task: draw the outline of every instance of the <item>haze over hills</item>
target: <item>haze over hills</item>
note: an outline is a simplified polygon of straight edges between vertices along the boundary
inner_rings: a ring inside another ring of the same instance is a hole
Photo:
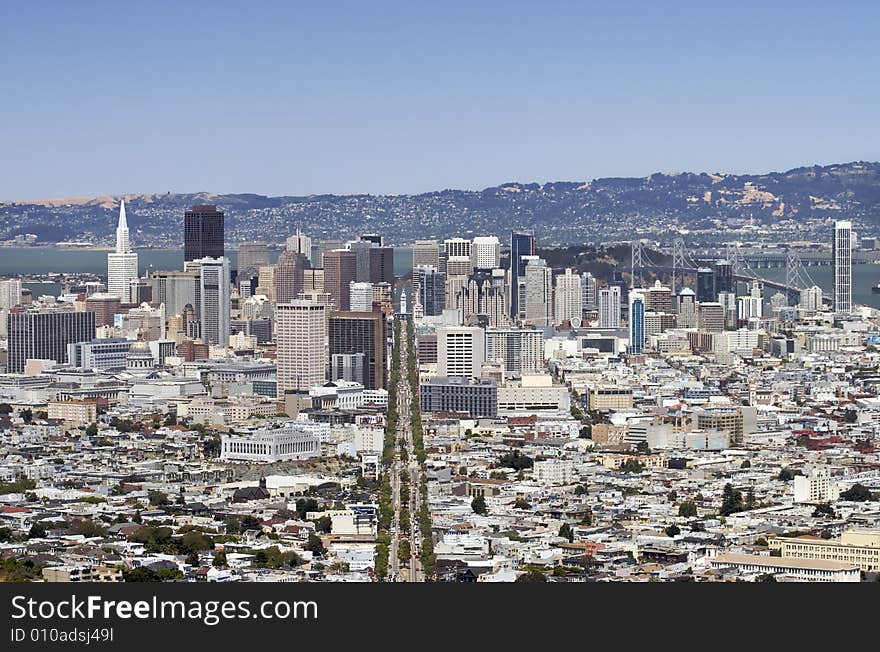
[[[181,242],[183,212],[193,204],[210,203],[219,205],[227,213],[226,232],[228,243],[257,240],[280,243],[298,226],[317,239],[343,239],[367,232],[382,232],[393,245],[424,238],[494,234],[503,236],[513,227],[533,228],[542,246],[626,239],[636,234],[658,238],[678,228],[709,236],[722,227],[731,231],[745,226],[756,231],[771,226],[769,233],[795,232],[802,238],[821,235],[830,219],[853,219],[861,235],[875,233],[880,225],[880,162],[855,162],[798,168],[789,171],[755,175],[692,173],[668,174],[658,173],[642,178],[605,178],[586,182],[508,183],[478,191],[450,189],[414,195],[327,195],[270,197],[254,194],[173,193],[161,194],[138,194],[0,203],[0,240],[31,232],[44,244],[76,239],[101,244],[111,243],[119,199],[124,197],[135,246],[176,246]]]

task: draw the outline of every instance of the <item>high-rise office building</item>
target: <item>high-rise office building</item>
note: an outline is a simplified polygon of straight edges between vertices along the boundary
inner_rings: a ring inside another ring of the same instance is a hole
[[[122,303],[132,303],[131,288],[131,282],[138,279],[138,255],[131,250],[124,200],[120,204],[116,234],[116,243],[115,252],[108,254],[107,259],[108,281],[107,285],[108,293],[118,297]]]
[[[67,345],[74,343],[95,340],[95,313],[86,311],[77,311],[54,308],[50,309],[10,312],[7,316],[8,359],[7,368],[10,373],[23,373],[27,359],[45,359],[63,363],[67,362]]]
[[[642,290],[641,291],[645,304],[645,309],[656,312],[672,313],[672,290],[657,280],[654,285]]]
[[[393,255],[394,251],[392,247],[375,246],[369,250],[369,282],[375,284],[386,283],[393,284],[394,280]]]
[[[520,231],[512,231],[511,235],[510,256],[510,300],[509,305],[511,318],[516,319],[520,316],[520,281],[524,277],[526,261],[522,260],[524,256],[533,256],[535,251],[535,239],[533,233]]]
[[[326,306],[318,303],[297,300],[289,303],[278,304],[276,311],[277,377],[277,391],[279,399],[283,399],[287,392],[307,392],[310,387],[324,383],[326,376]]]
[[[638,354],[643,352],[645,344],[645,324],[646,300],[641,291],[636,290],[629,293],[629,338],[630,342],[628,352],[634,354]]]
[[[186,306],[190,306],[194,311],[200,309],[199,291],[200,275],[198,271],[185,271],[174,270],[170,271],[158,271],[150,274],[149,281],[152,288],[153,301],[164,304],[166,314],[170,316],[183,314]]]
[[[584,272],[581,276],[582,280],[583,300],[583,311],[589,311],[596,310],[598,306],[598,286],[596,278],[589,272]]]
[[[357,262],[355,253],[344,249],[337,249],[324,252],[324,286],[323,290],[330,295],[335,310],[346,311],[350,310],[350,283],[356,280],[356,268]]]
[[[120,310],[120,297],[107,293],[94,293],[86,298],[85,302],[86,310],[95,313],[95,322],[96,326],[114,326],[114,317]]]
[[[287,249],[280,254],[276,263],[274,275],[275,301],[279,303],[287,303],[296,299],[304,289],[304,271],[309,265],[308,260],[305,255]]]
[[[485,359],[485,331],[479,327],[455,326],[444,326],[437,329],[437,375],[445,377],[477,378],[481,376],[482,366]]]
[[[269,264],[267,244],[263,242],[241,243],[238,248],[236,268],[237,272],[237,286],[241,295],[247,297],[254,294],[259,281],[259,269]]]
[[[328,325],[329,331],[329,354],[331,359],[337,354],[364,354],[363,377],[355,380],[361,383],[368,389],[385,388],[385,318],[381,312],[345,312],[335,311],[330,313]]]
[[[509,321],[509,312],[507,304],[509,297],[506,287],[504,270],[499,268],[492,269],[486,268],[477,268],[468,276],[467,281],[453,299],[453,306],[461,311],[462,318],[467,324],[470,319],[484,321],[487,326],[498,327],[506,325]]]
[[[583,310],[583,298],[582,277],[574,273],[571,268],[566,268],[564,273],[556,276],[554,296],[554,321],[557,326],[567,321],[574,327],[580,326]]]
[[[20,279],[8,279],[4,280],[0,280],[0,309],[9,309],[22,303],[22,285]]]
[[[443,245],[443,249],[448,257],[471,258],[472,242],[467,239],[457,237],[444,240]]]
[[[552,269],[547,265],[545,260],[538,257],[532,257],[525,266],[524,278],[525,284],[525,309],[524,319],[527,324],[539,326],[549,326],[554,323],[553,312],[553,280]]]
[[[198,205],[185,212],[184,227],[184,261],[187,262],[208,257],[217,259],[225,256],[224,242],[225,233],[224,224],[224,213],[214,205]]]
[[[446,307],[446,278],[445,274],[430,266],[419,265],[413,269],[413,286],[418,288],[418,300],[425,316],[440,316]]]
[[[832,253],[833,275],[833,290],[834,312],[840,314],[849,314],[852,310],[852,223],[848,221],[835,221],[833,232]]]
[[[301,254],[310,260],[312,253],[312,241],[310,237],[302,233],[298,227],[296,233],[288,237],[286,241],[286,249],[291,252]]]
[[[487,329],[485,333],[486,349],[486,360],[490,362],[502,362],[505,376],[539,372],[543,370],[544,360],[544,342],[543,331],[536,329]]]
[[[621,294],[620,287],[616,285],[611,285],[599,290],[599,328],[620,328],[621,303]]]
[[[440,248],[437,240],[418,240],[413,244],[412,251],[412,266],[414,270],[420,266],[428,266],[440,271]]]
[[[355,281],[360,282],[369,282],[370,278],[370,253],[374,246],[372,242],[364,240],[355,240],[347,244],[348,250],[354,253],[356,262],[355,275]]]
[[[203,343],[227,346],[229,342],[230,330],[230,276],[229,261],[226,257],[218,258],[205,257],[200,260],[200,335]]]
[[[686,287],[681,289],[678,296],[677,315],[676,326],[683,328],[691,328],[696,327],[696,306],[695,293],[689,288]]]
[[[812,286],[801,291],[800,298],[799,307],[809,313],[813,313],[822,309],[823,305],[823,293],[821,287],[817,286]]]
[[[696,270],[696,300],[700,302],[712,302],[717,301],[717,293],[715,289],[715,271],[709,268],[700,268]]]
[[[715,285],[714,289],[716,297],[718,293],[736,293],[736,284],[733,278],[733,268],[731,263],[726,260],[719,260],[714,263]]]
[[[384,247],[384,238],[381,234],[375,233],[370,233],[366,234],[361,234],[359,239],[373,243],[375,247]]]
[[[373,301],[373,284],[366,282],[352,282],[350,285],[350,312],[371,312]]]
[[[471,250],[472,263],[474,268],[493,269],[500,267],[500,240],[495,236],[478,236],[473,239]]]

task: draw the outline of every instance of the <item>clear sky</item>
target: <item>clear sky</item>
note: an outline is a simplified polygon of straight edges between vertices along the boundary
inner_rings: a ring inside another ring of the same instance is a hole
[[[603,2],[453,2],[448,0],[388,2],[223,2],[2,1],[0,10],[0,200],[143,192],[252,192],[264,194],[411,193],[447,188],[481,188],[509,181],[582,180],[605,176],[642,176],[657,171],[767,172],[806,164],[880,159],[880,45],[880,2],[676,2],[607,0]]]

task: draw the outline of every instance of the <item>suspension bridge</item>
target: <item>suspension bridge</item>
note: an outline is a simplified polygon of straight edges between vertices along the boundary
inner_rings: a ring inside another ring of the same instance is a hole
[[[765,278],[755,270],[748,256],[736,245],[729,245],[724,249],[723,254],[706,257],[692,254],[687,248],[683,238],[674,239],[672,252],[660,250],[657,252],[667,259],[671,257],[671,261],[652,261],[649,251],[641,241],[631,241],[630,271],[633,284],[638,276],[640,285],[644,285],[644,272],[671,273],[673,291],[685,285],[685,275],[693,274],[699,269],[712,268],[713,263],[720,259],[730,263],[733,281],[741,282],[760,281],[764,287],[775,289],[784,292],[790,303],[799,301],[802,290],[815,286],[821,287],[814,281],[800,255],[794,251],[786,251],[785,268],[786,272],[785,281]],[[832,300],[831,295],[822,289],[823,301],[829,304]],[[815,263],[810,259],[810,266]]]

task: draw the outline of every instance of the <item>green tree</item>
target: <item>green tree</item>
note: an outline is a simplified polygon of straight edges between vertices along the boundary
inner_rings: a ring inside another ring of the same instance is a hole
[[[651,453],[651,449],[646,441],[641,441],[637,443],[636,449],[637,453],[641,455],[647,455]]]
[[[743,504],[741,492],[734,489],[730,483],[727,483],[724,488],[723,493],[722,504],[719,513],[722,516],[727,516],[734,513],[743,511]]]
[[[563,523],[559,529],[558,536],[565,538],[569,540],[569,542],[573,542],[574,534],[572,529],[568,523]]]
[[[528,510],[532,509],[530,503],[522,497],[518,497],[515,502],[513,506],[514,509]]]
[[[696,504],[692,501],[684,501],[679,507],[678,514],[679,516],[689,518],[698,516],[698,512]]]
[[[308,540],[305,546],[305,549],[311,551],[315,557],[324,557],[327,552],[322,540],[318,535],[312,533],[309,535]]]
[[[680,534],[681,532],[680,528],[676,524],[671,524],[664,529],[665,534],[669,537],[674,537]]]
[[[746,459],[744,460],[743,460],[740,466],[741,469],[747,469],[751,468],[751,464],[750,460]]]
[[[873,498],[872,492],[865,486],[859,483],[855,483],[854,485],[844,492],[840,493],[840,499],[847,501],[862,502],[871,501]]]
[[[85,432],[86,436],[90,437],[95,437],[98,433],[98,428],[97,423],[93,422],[87,426]]]
[[[226,553],[223,549],[215,554],[212,561],[212,565],[215,567],[225,567],[227,564],[227,558]]]
[[[587,485],[581,484],[575,487],[574,494],[577,496],[581,496],[588,495],[588,490]]]
[[[516,578],[515,582],[530,583],[536,583],[547,582],[546,576],[541,572],[537,570],[532,569]]]
[[[31,423],[33,419],[33,411],[29,408],[20,411],[19,415],[23,419],[24,423]]]
[[[473,498],[471,505],[473,512],[480,515],[486,515],[488,511],[485,499],[482,495],[478,495]]]
[[[193,567],[196,567],[200,565],[200,559],[198,553],[194,552],[190,552],[186,558],[185,563]]]

